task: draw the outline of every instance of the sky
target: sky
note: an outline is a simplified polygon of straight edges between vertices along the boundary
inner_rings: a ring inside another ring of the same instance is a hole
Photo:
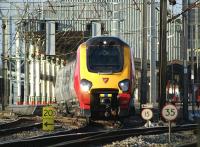
[[[177,14],[181,12],[182,10],[182,0],[176,0],[176,4],[177,5],[173,6],[174,13]]]

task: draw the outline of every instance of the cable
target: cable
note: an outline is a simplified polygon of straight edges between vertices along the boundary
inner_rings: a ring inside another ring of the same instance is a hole
[[[137,1],[133,0],[134,4],[134,6],[135,4],[137,8],[141,13],[140,7],[139,9],[138,3],[135,2]]]
[[[188,11],[189,11],[194,8],[199,6],[200,4],[200,2],[199,4],[200,0],[197,0],[197,1],[188,6],[187,8],[180,13],[174,16],[170,19],[168,19],[167,23],[168,23],[174,20],[180,16],[181,15],[182,15]]]

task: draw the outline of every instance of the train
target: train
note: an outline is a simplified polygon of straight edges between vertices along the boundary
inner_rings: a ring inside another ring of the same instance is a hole
[[[176,103],[182,101],[183,95],[183,89],[184,91],[183,83],[184,79],[182,78],[184,78],[183,71],[183,65],[177,61],[173,61],[173,62],[167,65],[167,72],[166,81],[167,79],[166,88],[167,100],[173,103]]]
[[[174,60],[171,64],[168,64],[167,69],[167,73],[166,80],[167,78],[166,88],[167,100],[173,103],[179,103],[183,101],[184,93],[184,68],[181,62],[179,61]],[[200,106],[200,84],[199,84],[197,79],[199,72],[197,75],[197,70],[195,67],[194,76],[194,89],[192,89],[191,72],[191,65],[188,65],[187,69],[188,71],[188,86],[189,84],[188,91],[188,102],[192,102],[192,90],[194,90],[194,93],[195,101],[198,107]]]
[[[133,51],[127,43],[117,37],[105,36],[100,36],[98,37],[94,37],[89,39],[80,45],[77,50],[75,60],[71,61],[59,71],[56,77],[56,89],[55,94],[57,103],[61,105],[64,111],[69,114],[73,114],[85,117],[89,121],[92,119],[106,118],[110,119],[115,118],[124,118],[130,116],[130,112],[134,109],[133,99],[133,95],[135,82],[135,71],[134,62]]]

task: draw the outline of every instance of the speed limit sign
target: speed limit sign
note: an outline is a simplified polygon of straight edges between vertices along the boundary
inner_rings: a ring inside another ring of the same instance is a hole
[[[177,108],[173,105],[172,104],[168,104],[164,106],[162,110],[162,115],[167,121],[171,121],[175,119],[176,119],[176,118],[178,114]]]
[[[143,109],[141,113],[142,118],[145,120],[149,120],[153,117],[153,113],[151,109]]]

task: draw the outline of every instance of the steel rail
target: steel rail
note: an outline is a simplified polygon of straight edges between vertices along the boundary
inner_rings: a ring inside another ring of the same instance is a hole
[[[21,131],[25,131],[30,130],[33,128],[41,128],[42,127],[42,123],[34,123],[20,127],[16,127],[7,129],[1,129],[0,132],[0,137],[12,134],[17,133]]]
[[[52,147],[69,146],[75,146],[80,145],[80,144],[85,146],[90,145],[97,145],[101,144],[110,143],[113,141],[119,141],[124,139],[128,137],[142,135],[152,135],[166,133],[168,132],[168,127],[158,127],[156,128],[151,128],[137,129],[133,129],[129,130],[129,129],[109,132],[107,133],[98,134],[90,137],[82,138],[78,140],[75,140],[63,142],[58,144],[52,145]],[[193,125],[188,125],[178,126],[172,127],[172,132],[175,132],[184,131],[197,129],[197,125],[195,124],[191,124]]]
[[[29,138],[28,138],[24,140],[35,139],[47,137],[57,136],[70,134],[81,133],[88,132],[88,126],[84,126],[84,127],[76,129],[68,130],[54,132],[49,134],[41,135]]]
[[[177,146],[178,147],[199,147],[197,143],[198,142],[192,142],[194,143],[190,143]]]
[[[137,128],[121,129],[105,131],[93,132],[78,133],[62,135],[53,136],[36,138],[9,142],[0,143],[0,146],[8,146],[10,147],[21,146],[19,147],[28,146],[67,146],[86,145],[92,145],[96,144],[109,143],[113,141],[120,140],[124,139],[131,136],[146,135],[155,134],[159,134],[168,132],[168,127],[156,127],[154,128]],[[189,125],[184,125],[172,127],[172,132],[183,131],[189,130],[193,130],[197,129],[197,124],[191,124]]]
[[[37,138],[31,139],[19,140],[15,141],[11,141],[0,143],[0,147],[3,146],[15,147],[18,146],[22,147],[26,147],[29,146],[27,147],[45,146],[49,146],[54,144],[57,143],[65,141],[75,140],[77,139],[86,137],[95,135],[101,133],[99,132],[88,132],[86,133],[78,133],[62,135],[52,136]]]
[[[19,118],[19,119],[9,122],[1,124],[0,125],[0,130],[12,127],[17,125],[23,122],[30,121],[31,121],[31,120],[24,118]]]

